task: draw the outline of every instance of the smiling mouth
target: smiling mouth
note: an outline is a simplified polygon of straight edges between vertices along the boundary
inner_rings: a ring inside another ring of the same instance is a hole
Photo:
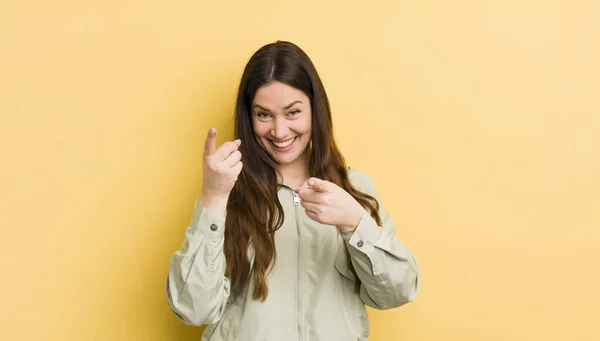
[[[296,137],[295,137],[288,140],[282,142],[278,142],[271,140],[270,140],[275,147],[280,148],[285,148],[292,144],[295,141]]]

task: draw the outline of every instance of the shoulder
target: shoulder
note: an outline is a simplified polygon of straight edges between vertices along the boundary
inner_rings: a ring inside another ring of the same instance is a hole
[[[348,172],[348,176],[353,186],[357,189],[363,192],[369,193],[373,193],[375,189],[374,182],[372,178],[366,174],[349,166],[347,168]]]

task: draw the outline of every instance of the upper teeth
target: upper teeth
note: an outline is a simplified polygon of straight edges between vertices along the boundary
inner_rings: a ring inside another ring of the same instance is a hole
[[[293,138],[283,142],[280,142],[272,141],[276,147],[283,148],[288,146],[294,141],[295,137]]]

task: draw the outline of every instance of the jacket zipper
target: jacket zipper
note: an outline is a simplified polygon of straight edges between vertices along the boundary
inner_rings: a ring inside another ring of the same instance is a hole
[[[302,339],[302,284],[302,273],[301,269],[302,265],[301,256],[302,256],[301,243],[301,233],[299,209],[300,200],[299,197],[295,191],[291,191],[293,192],[293,202],[295,209],[297,230],[298,236],[298,305],[298,340],[301,341]]]

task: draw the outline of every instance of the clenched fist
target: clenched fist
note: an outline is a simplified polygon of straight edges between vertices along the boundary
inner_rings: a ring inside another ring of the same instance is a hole
[[[201,193],[199,199],[206,207],[215,211],[224,211],[230,193],[233,188],[242,169],[241,154],[238,149],[241,144],[241,140],[226,142],[217,149],[216,146],[216,129],[211,128],[205,141],[203,161],[203,183]]]

